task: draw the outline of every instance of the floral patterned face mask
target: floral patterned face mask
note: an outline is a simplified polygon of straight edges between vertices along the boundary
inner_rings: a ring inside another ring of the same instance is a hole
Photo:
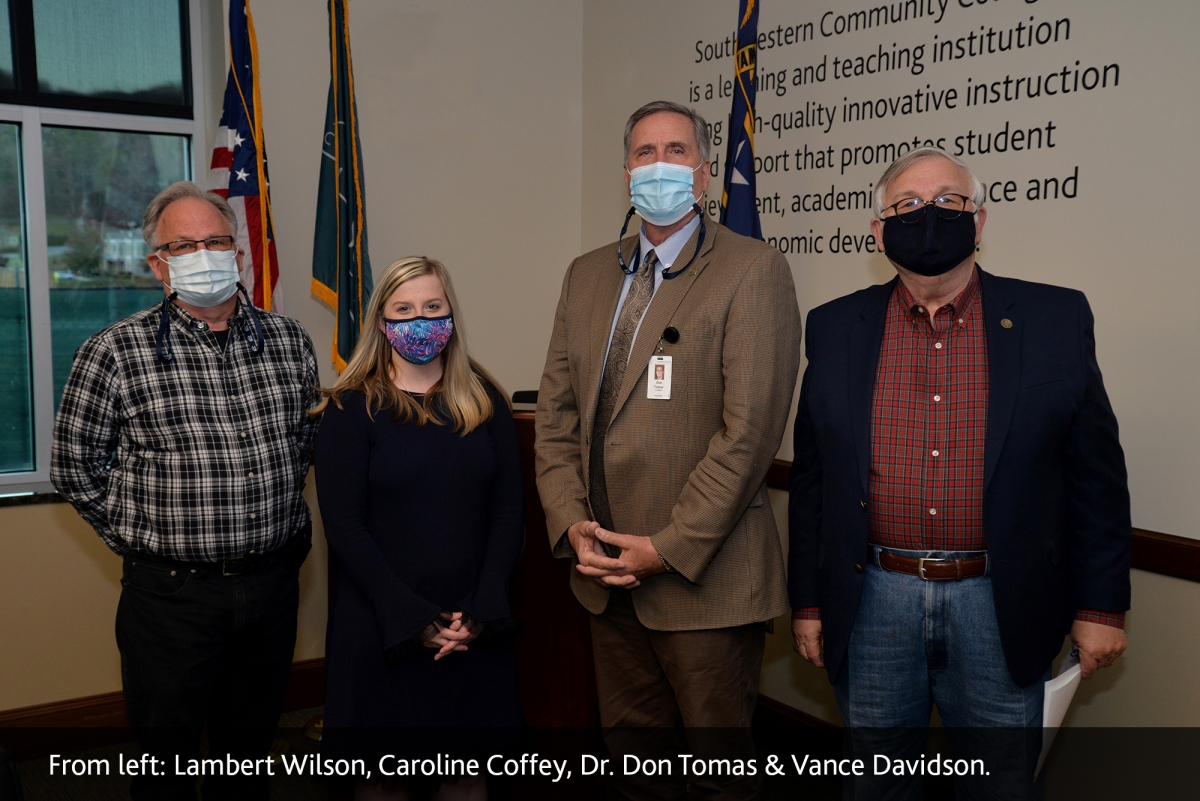
[[[419,365],[427,364],[439,356],[445,348],[453,332],[454,328],[452,314],[436,318],[417,317],[400,320],[383,319],[386,337],[397,353],[408,362]]]

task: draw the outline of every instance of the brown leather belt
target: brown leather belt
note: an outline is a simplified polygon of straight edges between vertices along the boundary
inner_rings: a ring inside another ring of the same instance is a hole
[[[881,549],[878,557],[880,567],[886,570],[916,576],[924,580],[959,580],[985,575],[987,567],[987,556],[965,559],[937,559],[904,557]]]

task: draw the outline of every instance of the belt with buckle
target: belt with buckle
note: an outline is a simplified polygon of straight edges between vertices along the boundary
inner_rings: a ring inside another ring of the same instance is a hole
[[[185,562],[142,553],[131,553],[128,557],[135,563],[139,562],[173,568],[175,570],[188,570],[193,573],[216,573],[226,577],[244,575],[257,572],[277,562],[287,546],[267,554],[258,554],[252,553],[241,557],[224,559],[213,562]]]
[[[306,555],[311,545],[311,522],[301,527],[282,547],[265,554],[251,552],[240,557],[228,558],[212,562],[184,562],[142,553],[130,553],[127,558],[193,572],[215,572],[225,577],[245,575],[260,571],[280,561],[297,555],[301,556]]]
[[[227,577],[254,573],[271,565],[277,561],[283,548],[269,554],[256,554],[252,552],[242,557],[224,559],[214,564],[220,567],[221,575]]]
[[[889,571],[918,576],[924,580],[959,580],[985,575],[987,567],[987,557],[983,556],[964,559],[960,558],[954,559],[915,558],[898,555],[881,549],[878,561],[881,568]]]

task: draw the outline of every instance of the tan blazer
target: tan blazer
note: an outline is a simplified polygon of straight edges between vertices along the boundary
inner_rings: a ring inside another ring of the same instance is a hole
[[[631,592],[640,622],[655,630],[688,630],[734,626],[773,618],[788,610],[784,565],[775,520],[766,496],[765,475],[777,452],[789,412],[799,365],[801,326],[795,288],[787,261],[776,249],[709,221],[701,252],[685,273],[660,285],[641,322],[605,443],[606,477],[613,523],[619,533],[650,536],[657,550],[678,573],[653,575]],[[608,340],[623,277],[613,243],[575,259],[564,280],[539,394],[536,421],[537,483],[555,556],[574,556],[565,532],[575,522],[594,519],[588,501],[590,440]],[[648,363],[659,346],[672,360],[671,400],[647,400]],[[571,581],[576,598],[592,613],[602,613],[610,591],[573,571]],[[696,251],[699,228],[676,258],[680,268]],[[675,345],[660,340],[661,333],[672,325],[681,334]],[[635,235],[621,242],[627,264],[638,241]]]

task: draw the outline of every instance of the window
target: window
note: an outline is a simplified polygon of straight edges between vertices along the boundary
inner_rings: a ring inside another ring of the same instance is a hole
[[[0,0],[0,410],[0,495],[50,491],[49,460],[53,419],[76,350],[88,336],[116,321],[162,300],[162,287],[149,271],[141,229],[143,210],[158,191],[203,169],[205,129],[216,120],[193,119],[192,97],[200,95],[198,10],[184,0]]]
[[[177,0],[32,0],[36,49],[37,90],[42,93],[111,99],[184,107],[191,105],[185,79],[183,36],[186,32],[184,10]]]
[[[5,410],[0,416],[0,472],[29,471],[34,468],[34,450],[31,379],[32,375],[23,221],[20,192],[19,127],[12,124],[0,124],[0,409]]]
[[[0,17],[0,90],[10,90],[15,89],[10,22],[10,13],[3,13]],[[3,12],[9,11],[6,3]]]
[[[44,126],[42,130],[51,327],[54,402],[57,407],[76,350],[90,335],[109,324],[162,300],[162,284],[152,275],[146,260],[148,251],[141,234],[143,212],[153,197],[172,183],[187,178],[188,137],[131,132]]]
[[[0,0],[7,13],[1,14],[7,26],[4,49],[0,54],[0,103],[184,118],[191,118],[193,89],[189,53],[191,23],[187,0]]]

